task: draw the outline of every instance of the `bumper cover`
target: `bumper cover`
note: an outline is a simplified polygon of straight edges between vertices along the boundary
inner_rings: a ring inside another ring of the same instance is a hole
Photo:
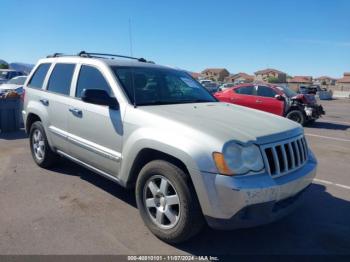
[[[211,217],[206,216],[207,223],[213,228],[227,230],[227,229],[246,228],[267,224],[275,221],[287,215],[293,211],[302,203],[300,200],[303,194],[309,186],[300,192],[295,195],[280,201],[271,201],[263,203],[247,206],[242,209],[232,217],[228,219],[219,219]]]
[[[209,226],[218,229],[232,229],[250,227],[256,226],[272,222],[286,215],[294,210],[300,202],[302,193],[312,182],[316,174],[316,170],[317,162],[310,150],[308,162],[302,167],[290,173],[277,178],[272,178],[269,174],[265,173],[236,177],[208,174],[204,174],[208,197],[210,204],[202,209]]]

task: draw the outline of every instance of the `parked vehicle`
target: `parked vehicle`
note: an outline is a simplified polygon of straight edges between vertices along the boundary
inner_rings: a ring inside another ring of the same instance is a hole
[[[21,76],[26,75],[23,72],[10,69],[0,69],[0,84],[2,84],[13,78],[17,76]]]
[[[15,77],[5,83],[1,85],[0,86],[0,96],[7,94],[5,93],[13,92],[17,93],[17,94],[22,96],[24,88],[23,90],[24,81],[25,82],[27,77],[25,76],[17,76],[19,77]]]
[[[331,100],[333,96],[332,92],[327,90],[326,88],[322,88],[318,85],[311,85],[309,86],[301,86],[299,89],[299,93],[304,94],[311,94],[315,95],[321,100]]]
[[[218,91],[223,91],[227,89],[231,88],[236,84],[232,83],[226,83],[224,84],[223,84],[218,87]]]
[[[249,107],[255,109],[264,111],[285,117],[301,124],[302,125],[313,122],[325,113],[322,106],[318,105],[314,95],[298,94],[287,87],[281,87],[272,85],[248,84],[242,84],[221,92],[217,92],[214,96],[221,101]]]
[[[300,196],[311,183],[315,175],[317,162],[305,140],[302,126],[293,122],[261,111],[219,102],[185,71],[149,63],[144,59],[117,60],[118,55],[94,54],[82,52],[75,56],[62,56],[56,55],[40,60],[26,82],[23,115],[32,155],[36,164],[44,168],[52,167],[59,154],[125,187],[134,188],[138,209],[143,220],[150,231],[162,240],[173,243],[184,241],[198,233],[205,223],[214,228],[227,229],[249,227],[268,223],[288,214],[296,207]]]
[[[204,88],[205,87],[211,94],[212,92],[212,94],[218,91],[218,85],[214,82],[211,80],[200,80],[200,82]]]

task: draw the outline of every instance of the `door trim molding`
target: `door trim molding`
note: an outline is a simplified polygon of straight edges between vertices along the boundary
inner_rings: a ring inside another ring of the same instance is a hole
[[[121,153],[107,148],[103,146],[97,144],[90,141],[74,135],[60,129],[51,125],[50,127],[49,125],[49,130],[54,134],[59,136],[76,145],[84,149],[111,160],[118,162],[120,162],[122,158],[122,157]]]

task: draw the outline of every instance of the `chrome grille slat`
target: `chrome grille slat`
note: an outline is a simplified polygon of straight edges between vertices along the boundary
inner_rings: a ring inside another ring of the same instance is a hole
[[[276,147],[273,147],[272,149],[273,155],[273,159],[275,166],[276,171],[275,171],[277,175],[280,174],[280,167],[278,158],[276,150]]]
[[[296,165],[294,155],[293,149],[291,143],[288,143],[288,146],[292,162],[292,168],[290,169],[294,169]]]
[[[284,175],[293,171],[303,166],[306,162],[308,158],[308,149],[306,141],[304,136],[299,136],[291,139],[275,143],[263,145],[261,147],[263,155],[263,159],[265,164],[266,170],[272,177],[278,177]]]
[[[289,164],[288,166],[288,160],[287,155],[285,149],[285,145],[283,144],[282,143],[281,147],[283,158],[284,164],[284,168],[283,172],[286,172],[288,169]]]

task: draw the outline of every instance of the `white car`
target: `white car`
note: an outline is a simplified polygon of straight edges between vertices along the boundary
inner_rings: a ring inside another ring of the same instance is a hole
[[[5,83],[1,85],[0,86],[0,95],[3,95],[11,91],[13,91],[19,94],[20,95],[22,95],[23,91],[23,86],[27,78],[26,76],[19,76],[11,79]]]

